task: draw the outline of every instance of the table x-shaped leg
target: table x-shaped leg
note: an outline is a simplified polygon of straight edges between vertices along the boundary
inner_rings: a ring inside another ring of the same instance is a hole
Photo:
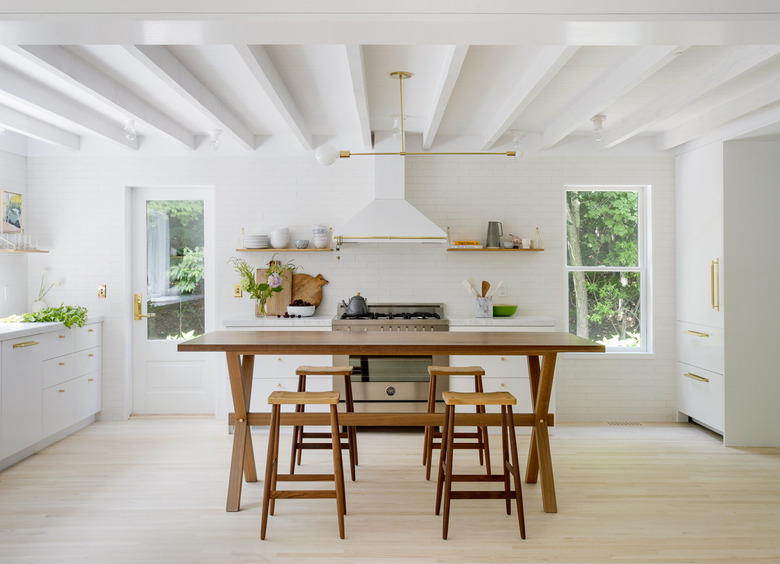
[[[230,512],[239,510],[242,485],[242,473],[246,482],[256,482],[257,478],[255,461],[250,428],[248,424],[248,415],[251,393],[254,362],[254,355],[246,354],[242,358],[240,354],[227,352],[227,363],[235,416],[234,437],[228,488],[227,505],[226,510]]]
[[[555,366],[557,357],[556,353],[544,354],[541,368],[538,356],[528,356],[527,359],[533,409],[535,416],[535,422],[532,432],[528,456],[526,475],[526,483],[536,483],[538,477],[541,473],[543,506],[546,513],[556,513],[557,509],[547,422]]]

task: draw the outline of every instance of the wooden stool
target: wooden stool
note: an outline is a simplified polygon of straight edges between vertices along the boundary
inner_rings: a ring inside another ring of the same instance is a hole
[[[272,407],[266,463],[261,528],[261,539],[265,539],[270,504],[270,514],[274,514],[274,500],[283,498],[292,499],[333,498],[337,499],[337,512],[340,538],[344,538],[344,516],[346,512],[345,497],[345,490],[341,452],[339,445],[338,404],[340,395],[338,391],[322,392],[285,392],[277,391],[270,394],[268,402]],[[329,405],[333,456],[333,474],[294,474],[278,475],[278,459],[280,424],[280,405],[305,405],[307,404]],[[335,490],[277,490],[277,481],[335,481]]]
[[[507,515],[511,515],[511,498],[516,501],[521,538],[525,539],[525,526],[515,431],[511,406],[516,404],[516,398],[507,392],[479,393],[460,393],[445,391],[443,395],[446,407],[436,495],[436,516],[440,512],[442,493],[444,489],[444,517],[442,538],[447,539],[451,499],[505,499]],[[483,475],[479,474],[453,474],[455,405],[473,405],[477,406],[500,405],[502,418],[502,463],[503,473]],[[504,491],[452,491],[452,481],[465,482],[504,482]],[[514,480],[515,491],[510,489],[510,473]]]
[[[474,392],[483,393],[482,377],[485,373],[484,369],[478,366],[458,367],[428,366],[428,371],[430,376],[427,405],[427,413],[435,413],[435,408],[437,376],[455,376],[474,375]],[[491,473],[487,427],[478,427],[475,432],[470,433],[464,432],[456,433],[454,438],[475,439],[477,442],[457,443],[455,448],[464,449],[478,449],[480,465],[484,464],[488,475]],[[426,466],[426,480],[430,480],[433,449],[441,448],[441,443],[434,440],[441,438],[442,433],[436,432],[434,427],[425,427],[423,461]],[[476,405],[476,413],[485,413],[485,405]]]
[[[351,383],[351,377],[353,369],[351,366],[299,366],[296,371],[298,381],[297,392],[306,392],[306,379],[307,375],[343,376],[345,385],[345,403],[347,412],[354,412],[354,406]],[[294,426],[291,453],[290,474],[294,474],[296,462],[300,466],[302,449],[329,449],[333,447],[330,442],[311,442],[305,443],[303,439],[331,439],[331,432],[304,432],[304,426]],[[351,480],[355,482],[355,467],[358,463],[357,448],[356,427],[347,427],[345,432],[339,432],[339,439],[346,438],[348,442],[340,443],[341,448],[348,448],[349,454]],[[296,412],[304,412],[305,405],[296,405]]]

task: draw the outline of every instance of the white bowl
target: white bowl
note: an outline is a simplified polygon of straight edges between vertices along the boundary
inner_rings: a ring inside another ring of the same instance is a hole
[[[314,237],[312,241],[314,248],[321,249],[327,248],[329,245],[329,239],[326,237],[322,238]]]
[[[287,309],[288,314],[295,316],[307,317],[312,316],[315,312],[316,306],[288,306]]]
[[[304,249],[308,247],[309,241],[304,239],[302,240],[295,240],[294,244],[296,249]]]

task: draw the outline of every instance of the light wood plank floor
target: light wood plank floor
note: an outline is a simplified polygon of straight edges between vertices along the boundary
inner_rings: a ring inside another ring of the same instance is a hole
[[[441,540],[441,519],[433,514],[435,482],[425,482],[421,458],[422,432],[370,431],[360,433],[360,463],[357,482],[347,482],[346,540],[339,540],[333,500],[280,500],[268,526],[267,541],[259,541],[262,481],[244,486],[240,513],[224,512],[231,438],[213,418],[134,418],[127,422],[97,423],[0,473],[0,562],[192,563],[313,562],[383,563],[406,562],[583,562],[780,562],[780,449],[724,449],[719,438],[696,426],[680,424],[633,427],[598,425],[560,425],[551,439],[560,513],[544,514],[538,485],[524,485],[528,539],[520,540],[515,515],[507,517],[499,500],[454,500],[448,541]],[[328,468],[330,451],[307,451],[304,455],[305,472]],[[455,464],[476,466],[476,452],[459,450]],[[264,462],[265,434],[254,433],[259,466]],[[526,436],[520,436],[521,452],[526,450]],[[284,449],[289,449],[289,435],[281,440]]]

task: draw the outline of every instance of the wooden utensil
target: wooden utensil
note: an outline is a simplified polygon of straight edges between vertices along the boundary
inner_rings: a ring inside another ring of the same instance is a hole
[[[329,282],[319,274],[315,277],[308,274],[293,274],[292,295],[292,301],[299,299],[306,301],[317,307],[321,303],[322,297],[322,286]]]
[[[482,297],[486,297],[488,291],[490,287],[490,283],[486,281],[482,281],[482,288],[481,286],[482,293]]]
[[[282,286],[282,291],[272,293],[266,302],[266,311],[268,315],[282,315],[287,312],[287,307],[292,300],[292,287],[293,285],[289,279],[285,279]],[[257,269],[256,276],[256,280],[263,281],[267,280],[268,269]]]

